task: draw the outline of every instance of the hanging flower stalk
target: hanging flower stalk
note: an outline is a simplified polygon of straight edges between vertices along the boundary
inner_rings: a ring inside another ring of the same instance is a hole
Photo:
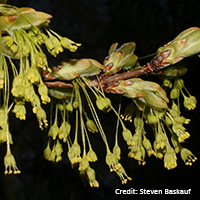
[[[4,161],[5,161],[6,174],[12,173],[12,167],[15,173],[21,172],[17,170],[16,163],[10,149],[9,145],[12,144],[12,138],[8,126],[9,121],[8,115],[11,109],[20,120],[26,120],[26,109],[25,105],[27,102],[31,104],[33,108],[33,112],[36,116],[39,123],[39,128],[47,127],[48,123],[46,113],[42,107],[42,104],[46,104],[51,101],[47,87],[44,83],[41,74],[41,70],[48,71],[52,71],[48,66],[48,64],[46,56],[40,46],[44,44],[51,55],[56,56],[66,48],[73,52],[81,45],[77,44],[67,38],[59,36],[59,35],[47,28],[52,16],[46,13],[38,12],[31,8],[19,8],[4,4],[0,4],[0,10],[1,14],[0,19],[0,54],[1,58],[0,61],[0,89],[3,97],[1,103],[1,129],[0,134],[1,142],[7,142],[7,154]],[[13,84],[10,83],[8,67],[7,63],[9,62],[13,77]],[[21,62],[18,69],[14,63],[15,58]],[[9,99],[10,93],[14,96],[14,101],[10,103]],[[58,141],[55,146],[58,150],[59,143]],[[10,136],[6,138],[6,134]]]

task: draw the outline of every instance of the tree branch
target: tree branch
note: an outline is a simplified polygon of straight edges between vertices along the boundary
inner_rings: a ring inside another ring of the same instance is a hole
[[[134,78],[143,75],[148,74],[153,72],[153,69],[150,63],[147,63],[147,64],[142,67],[141,67],[137,69],[122,73],[113,75],[100,75],[99,80],[100,78],[100,83],[102,87],[103,88],[105,89],[107,84],[113,82],[121,80],[129,79],[130,78]],[[52,82],[46,81],[43,82],[48,86],[46,87],[53,88],[73,88],[73,84],[60,81],[54,81]],[[99,81],[96,79],[92,79],[91,82],[92,82],[94,86],[98,87],[99,85]]]

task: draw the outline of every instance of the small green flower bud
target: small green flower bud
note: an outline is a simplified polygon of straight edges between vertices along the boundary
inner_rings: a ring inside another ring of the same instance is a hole
[[[111,109],[111,102],[109,98],[105,98],[97,96],[96,103],[97,106],[99,110],[102,110],[104,112],[109,112]]]
[[[78,108],[79,104],[77,100],[76,99],[73,103],[73,108],[76,108],[74,109]]]
[[[42,103],[45,104],[49,103],[51,100],[49,96],[48,95],[48,90],[47,86],[43,83],[40,83],[38,87],[38,91],[41,96]]]
[[[58,134],[59,130],[58,125],[57,127],[57,123],[55,123],[50,127],[48,135],[49,136],[53,138],[53,140],[55,140]]]
[[[55,162],[56,154],[54,150],[55,146],[56,145],[54,145],[52,150],[50,154],[49,161]]]
[[[58,162],[62,160],[62,156],[61,155],[63,151],[63,148],[60,142],[59,141],[58,139],[54,148],[55,153],[57,158],[56,157],[56,162]]]
[[[165,79],[163,83],[164,86],[167,87],[171,88],[172,84],[170,80],[169,79]]]
[[[131,140],[132,142],[132,134],[130,130],[126,128],[124,128],[122,134],[124,139],[127,143],[128,145],[132,145]]]
[[[66,142],[67,140],[67,138],[70,132],[71,128],[71,126],[69,122],[67,121],[68,122],[63,121],[59,129],[59,131],[58,135],[59,139],[63,139],[63,142]]]
[[[157,117],[153,114],[154,113],[150,111],[147,116],[147,122],[150,124],[156,124],[158,121]]]
[[[91,132],[93,133],[97,133],[98,131],[98,130],[93,120],[89,119],[87,119],[86,124],[87,129]]]
[[[50,161],[50,158],[51,150],[49,146],[49,144],[48,144],[44,151],[44,157],[45,159]]]
[[[73,107],[71,103],[68,103],[66,106],[66,110],[70,112],[74,111],[73,110]]]
[[[170,98],[173,99],[177,99],[179,96],[180,92],[178,88],[173,88],[170,93]]]
[[[115,144],[115,146],[113,148],[113,152],[117,159],[120,160],[121,150],[119,146],[117,145],[119,144]]]
[[[152,154],[155,155],[155,153],[152,148],[152,146],[149,140],[150,139],[145,138],[147,137],[145,136],[144,135],[142,143],[144,147],[147,151],[148,156],[150,157]]]
[[[175,79],[174,86],[176,88],[180,90],[184,87],[184,83],[183,79],[177,78],[179,79]]]

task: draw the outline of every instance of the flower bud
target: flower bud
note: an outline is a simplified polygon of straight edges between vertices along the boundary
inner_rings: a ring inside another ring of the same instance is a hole
[[[59,141],[58,139],[56,143],[56,144],[54,148],[54,149],[56,156],[57,156],[56,161],[57,162],[61,161],[62,159],[61,155],[63,151],[63,148],[60,142]]]
[[[70,112],[74,111],[73,110],[73,107],[71,103],[68,103],[66,106],[66,110]]]
[[[49,146],[49,142],[48,144],[44,151],[44,157],[45,159],[50,161],[50,158],[51,150]]]
[[[184,87],[184,83],[183,79],[177,78],[179,79],[175,79],[174,86],[176,88],[180,90]]]
[[[113,152],[117,159],[120,160],[121,150],[119,146],[117,145],[119,144],[115,144],[115,146],[113,148]]]
[[[99,110],[102,110],[104,112],[109,112],[111,109],[111,102],[109,98],[105,98],[97,96],[96,103],[97,106]]]
[[[55,123],[50,127],[48,135],[49,136],[53,138],[53,140],[55,140],[58,134],[59,130],[58,125],[57,127],[57,123]]]
[[[42,103],[45,104],[49,103],[51,100],[49,96],[48,95],[48,90],[47,86],[43,83],[40,83],[38,87],[38,91],[41,96]]]
[[[96,125],[93,120],[89,119],[87,119],[86,124],[87,129],[91,132],[93,133],[97,133],[98,131],[97,127],[96,126]]]
[[[25,120],[26,118],[26,109],[24,105],[22,104],[24,103],[19,103],[15,104],[13,111],[15,114],[17,119],[18,118],[21,120]]]
[[[122,134],[124,139],[127,143],[128,145],[132,145],[131,140],[132,142],[132,134],[130,130],[126,128],[124,128]]]
[[[178,88],[173,88],[170,93],[170,98],[173,99],[177,99],[178,98],[180,93]]]

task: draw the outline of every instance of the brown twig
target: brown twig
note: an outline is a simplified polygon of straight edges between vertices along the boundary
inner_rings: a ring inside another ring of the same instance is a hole
[[[152,67],[150,63],[147,63],[147,64],[142,67],[141,67],[137,69],[122,73],[114,75],[104,76],[105,75],[100,75],[100,81],[102,88],[105,88],[107,84],[113,82],[121,80],[129,79],[130,78],[134,78],[143,75],[151,73],[153,71]],[[52,82],[46,81],[43,82],[49,87],[52,88],[73,88],[73,84],[60,81],[54,81]],[[98,87],[99,85],[99,81],[96,79],[92,79],[91,82],[92,82],[94,86]]]

